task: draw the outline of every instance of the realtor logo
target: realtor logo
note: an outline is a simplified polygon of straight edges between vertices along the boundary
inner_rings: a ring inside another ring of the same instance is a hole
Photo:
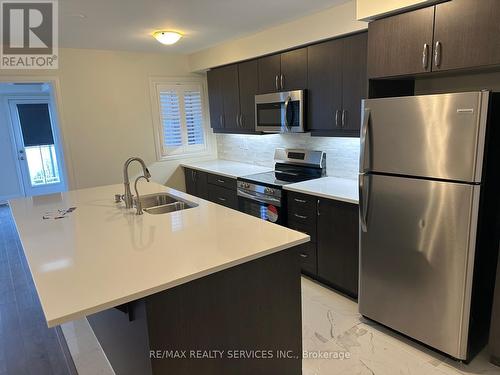
[[[1,13],[0,18],[2,22],[1,35],[2,46],[0,57],[0,69],[58,69],[58,27],[57,0],[50,0],[10,1],[1,1]]]

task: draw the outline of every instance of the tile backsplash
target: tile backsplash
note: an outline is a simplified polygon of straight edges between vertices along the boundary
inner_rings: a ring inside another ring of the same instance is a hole
[[[294,148],[301,148],[325,151],[327,163],[327,175],[329,176],[353,179],[357,179],[359,167],[359,138],[346,138],[312,137],[307,133],[303,134],[280,134],[258,135],[242,135],[216,134],[218,155],[220,159],[250,163],[266,166],[274,166],[274,150],[279,147]]]

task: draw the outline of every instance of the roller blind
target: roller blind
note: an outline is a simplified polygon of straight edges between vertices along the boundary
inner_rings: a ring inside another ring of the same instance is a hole
[[[17,109],[22,132],[23,139],[25,147],[44,145],[50,145],[54,144],[52,129],[48,105],[47,103],[38,103],[34,104],[17,104]]]
[[[157,85],[157,94],[159,101],[160,123],[160,141],[162,148],[162,153],[164,156],[175,153],[186,153],[195,152],[205,148],[205,134],[203,110],[203,92],[201,84],[185,83],[168,84]]]

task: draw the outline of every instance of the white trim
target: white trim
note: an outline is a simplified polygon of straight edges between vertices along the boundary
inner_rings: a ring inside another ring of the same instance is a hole
[[[58,127],[60,143],[63,149],[62,172],[65,177],[66,184],[68,189],[76,188],[77,185],[73,166],[72,162],[71,149],[69,142],[69,137],[66,137],[65,123],[63,113],[63,106],[60,82],[59,78],[55,76],[29,75],[22,76],[12,75],[0,76],[0,83],[16,83],[20,82],[25,83],[47,83],[51,85],[52,89],[50,92],[51,98],[55,106],[55,111],[56,123]]]
[[[170,160],[176,160],[190,158],[199,158],[209,156],[214,153],[214,138],[210,127],[208,105],[208,94],[206,78],[202,76],[198,77],[189,76],[167,77],[152,76],[149,78],[150,84],[150,93],[152,121],[156,154],[156,160],[160,162]],[[192,83],[201,85],[202,91],[202,110],[204,134],[205,142],[206,146],[200,151],[173,153],[171,154],[165,154],[163,151],[162,136],[163,130],[160,118],[159,99],[157,93],[157,86],[173,84],[178,83],[188,84]]]

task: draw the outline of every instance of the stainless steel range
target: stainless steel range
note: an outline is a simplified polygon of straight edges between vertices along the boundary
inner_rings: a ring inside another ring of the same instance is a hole
[[[326,154],[322,151],[316,151],[301,149],[292,149],[276,148],[274,158],[276,162],[274,171],[250,175],[238,178],[237,185],[237,190],[239,210],[254,216],[279,224],[283,225],[287,224],[286,211],[287,213],[285,192],[282,187],[287,184],[318,178],[322,177],[326,175]]]

